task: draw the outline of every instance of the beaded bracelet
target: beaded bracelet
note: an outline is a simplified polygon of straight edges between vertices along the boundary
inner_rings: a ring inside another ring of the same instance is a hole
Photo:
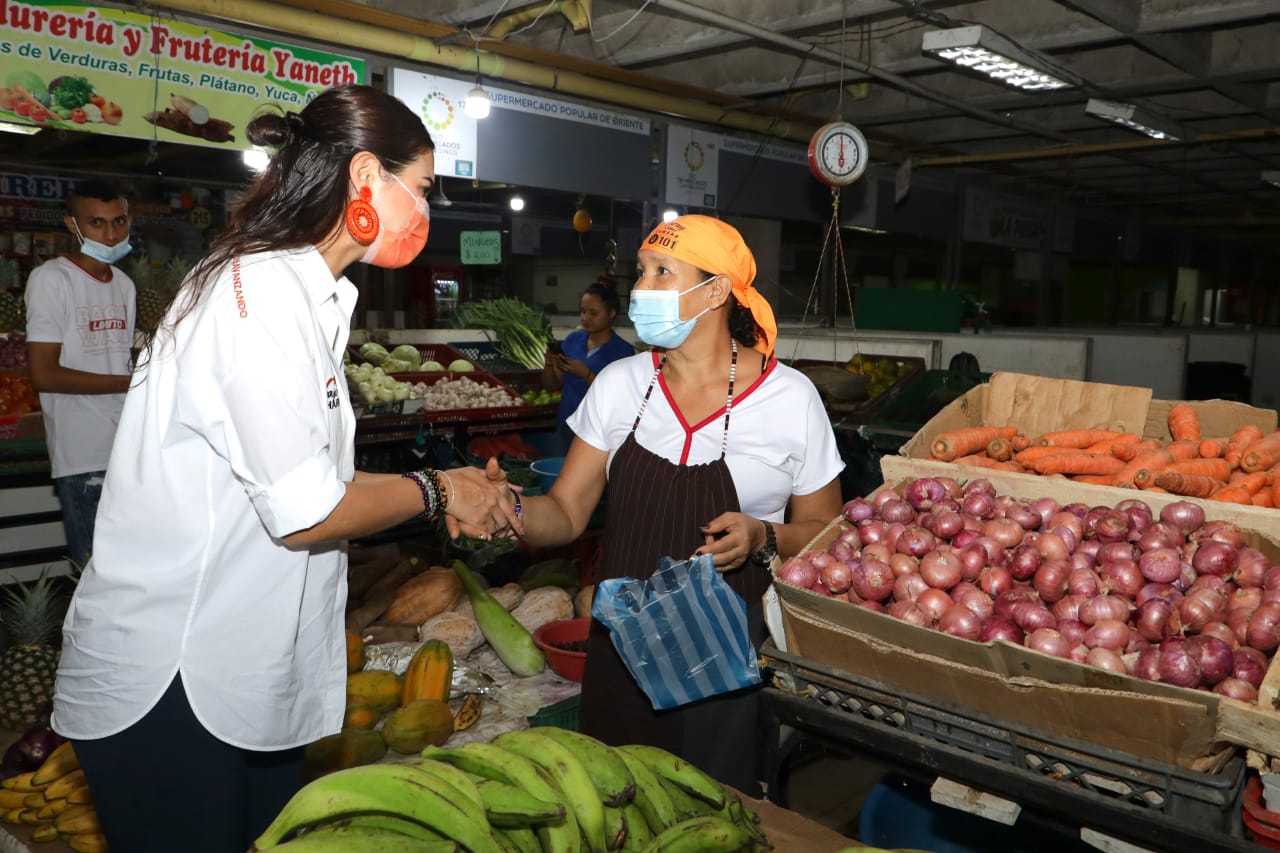
[[[446,472],[442,471],[429,469],[435,480],[440,496],[440,511],[445,512],[451,507],[455,496],[455,492],[451,479]]]
[[[418,485],[422,495],[424,507],[424,511],[414,518],[418,519],[432,519],[440,512],[441,502],[439,485],[433,472],[423,471],[412,471],[401,474],[403,478],[409,479]]]

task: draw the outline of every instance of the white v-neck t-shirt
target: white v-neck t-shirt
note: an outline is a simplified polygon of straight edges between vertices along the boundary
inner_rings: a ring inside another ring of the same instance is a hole
[[[753,517],[780,523],[791,496],[812,494],[837,477],[844,467],[828,417],[817,391],[805,375],[772,359],[756,382],[736,385],[725,444],[724,407],[697,424],[689,423],[676,405],[660,375],[635,433],[638,445],[678,465],[695,465],[718,460],[723,446],[742,512]],[[585,399],[567,423],[577,436],[595,448],[608,451],[609,464],[631,430],[660,357],[655,352],[643,352],[608,364],[589,387]],[[760,357],[755,350],[740,349],[739,360]],[[724,379],[728,389],[728,362]]]
[[[343,547],[289,548],[281,537],[322,522],[338,504],[354,474],[354,418],[341,365],[357,290],[345,277],[336,280],[315,248],[256,254],[228,263],[172,338],[156,340],[148,362],[144,353],[121,418],[101,498],[92,559],[73,597],[64,627],[64,644],[55,693],[53,727],[69,739],[104,738],[137,722],[152,708],[179,671],[192,710],[209,732],[233,746],[270,751],[304,744],[340,729],[345,695],[345,645],[346,555]]]

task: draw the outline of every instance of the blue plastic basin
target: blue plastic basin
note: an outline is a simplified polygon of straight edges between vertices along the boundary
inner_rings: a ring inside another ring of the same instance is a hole
[[[566,457],[558,456],[537,460],[530,465],[530,470],[538,476],[541,490],[544,494],[549,492],[558,477]]]

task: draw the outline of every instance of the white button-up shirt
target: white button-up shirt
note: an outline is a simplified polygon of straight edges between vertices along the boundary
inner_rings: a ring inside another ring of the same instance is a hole
[[[92,556],[68,611],[54,702],[53,728],[71,739],[99,738],[119,732],[143,718],[179,672],[195,715],[211,733],[228,744],[250,749],[281,749],[307,743],[341,728],[345,688],[343,617],[346,595],[346,555],[343,547],[288,548],[280,539],[323,521],[338,504],[354,474],[354,421],[342,364],[357,289],[345,278],[335,279],[319,252],[309,248],[248,256],[227,265],[173,336],[159,337],[127,396],[101,499]]]

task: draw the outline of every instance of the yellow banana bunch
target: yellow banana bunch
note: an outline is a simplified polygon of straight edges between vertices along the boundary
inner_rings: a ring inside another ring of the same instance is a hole
[[[31,839],[39,843],[63,839],[73,850],[91,853],[105,853],[107,846],[101,831],[84,772],[80,767],[71,742],[64,742],[55,749],[36,770],[0,781],[0,820],[36,826]]]

